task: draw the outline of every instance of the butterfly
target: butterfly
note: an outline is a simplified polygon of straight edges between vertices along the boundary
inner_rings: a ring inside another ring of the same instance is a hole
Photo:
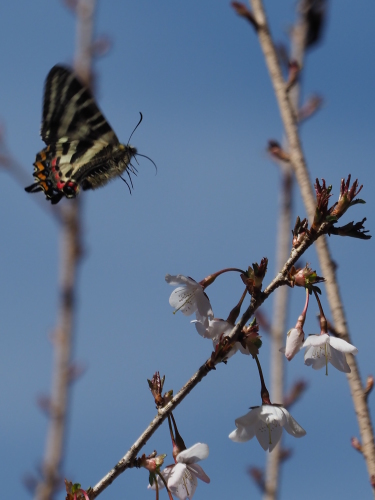
[[[43,191],[47,199],[56,204],[64,197],[75,198],[81,189],[86,190],[99,188],[118,175],[129,185],[121,175],[126,171],[132,187],[131,173],[136,174],[136,168],[129,162],[138,154],[136,148],[121,143],[101,112],[88,88],[81,83],[70,69],[57,64],[50,71],[45,82],[41,136],[47,146],[36,155],[33,174],[36,182],[24,189],[31,193]]]

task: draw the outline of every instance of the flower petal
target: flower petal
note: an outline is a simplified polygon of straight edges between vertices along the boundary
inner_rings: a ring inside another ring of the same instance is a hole
[[[321,346],[327,343],[329,343],[330,338],[328,334],[324,334],[320,335],[313,334],[308,336],[303,345],[303,347],[313,346],[316,347]]]
[[[227,436],[233,441],[236,442],[245,442],[252,439],[254,437],[255,433],[255,427],[238,427]]]
[[[168,482],[168,487],[173,495],[177,496],[181,500],[192,499],[196,489],[197,485],[197,478],[193,472],[186,465],[182,463],[177,463],[173,469]]]
[[[185,285],[190,285],[195,286],[199,284],[196,281],[189,277],[187,277],[183,275],[174,275],[166,274],[165,279],[166,282],[172,286]]]
[[[171,294],[169,301],[170,305],[177,311],[181,311],[185,315],[190,315],[194,313],[197,309],[197,305],[196,298],[197,290],[193,288],[189,287],[177,287]]]
[[[326,363],[325,352],[325,348],[321,346],[319,347],[313,347],[311,346],[306,350],[304,358],[304,363],[308,366],[312,366],[313,369],[318,370],[322,368]]]
[[[306,432],[290,414],[285,408],[280,408],[284,413],[286,417],[286,422],[284,426],[285,430],[290,434],[295,437],[299,438],[305,436]]]
[[[350,353],[354,355],[358,353],[358,349],[356,347],[342,339],[330,336],[330,345],[335,349],[344,353]]]
[[[203,322],[196,320],[192,320],[191,323],[193,323],[195,326],[197,331],[202,337],[207,338],[207,334],[206,336],[208,323],[208,318],[205,318],[207,323],[207,327]]]
[[[255,425],[257,424],[259,417],[259,408],[257,408],[252,410],[245,415],[235,420],[236,429],[230,433],[229,437],[232,441],[237,442],[245,442],[253,438],[255,434]]]
[[[209,333],[208,331],[209,338],[214,339],[219,339],[223,333],[225,337],[229,334],[234,327],[235,326],[222,319],[216,318],[215,318],[209,321]]]
[[[240,417],[235,420],[235,424],[237,427],[242,426],[242,427],[255,425],[259,418],[259,416],[261,411],[261,407],[257,407],[252,409],[248,413]]]
[[[202,443],[198,443],[183,451],[178,454],[176,459],[178,463],[193,464],[199,461],[207,458],[209,454],[209,448],[207,444]]]
[[[197,306],[197,310],[200,315],[204,317],[208,317],[209,319],[213,319],[213,313],[211,305],[208,297],[201,287],[196,291],[195,296],[195,298]]]
[[[268,424],[262,421],[259,421],[259,425],[256,431],[256,436],[259,443],[265,451],[268,450],[271,452],[279,441],[281,437],[282,433],[282,428],[278,421],[274,420],[272,423]]]
[[[189,464],[188,467],[196,476],[198,478],[204,482],[206,483],[210,483],[210,479],[206,474],[201,466],[197,464]]]
[[[275,423],[276,422],[283,427],[286,422],[286,416],[280,407],[271,405],[262,405],[259,415],[260,420],[264,422],[266,425]]]
[[[331,346],[330,347],[330,358],[329,360],[334,367],[338,370],[345,373],[349,373],[352,371],[351,370],[348,364],[344,353],[338,350]]]

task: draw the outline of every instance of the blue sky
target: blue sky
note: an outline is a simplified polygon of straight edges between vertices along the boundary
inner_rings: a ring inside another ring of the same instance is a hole
[[[198,336],[188,318],[173,314],[167,300],[172,290],[164,281],[165,273],[189,275],[198,280],[226,266],[245,267],[267,255],[270,261],[266,284],[274,275],[279,178],[277,168],[264,153],[267,140],[282,138],[281,120],[258,42],[250,27],[233,13],[228,2],[161,2],[107,0],[98,3],[96,35],[107,35],[113,44],[109,53],[95,62],[98,104],[121,140],[126,142],[142,111],[144,118],[131,143],[157,163],[157,176],[151,163],[142,158],[132,196],[120,180],[83,196],[85,258],[80,269],[74,359],[87,368],[83,377],[73,386],[64,475],[86,487],[95,484],[125,453],[156,413],[146,380],[157,370],[166,375],[166,389],[179,389],[212,352],[210,342]],[[2,308],[0,361],[2,406],[0,420],[3,496],[29,497],[21,483],[23,475],[35,472],[43,456],[47,421],[36,405],[37,396],[49,393],[53,352],[49,337],[55,325],[58,304],[59,232],[54,221],[8,173],[1,171],[0,192],[2,220],[1,256]],[[373,23],[375,7],[369,0],[354,8],[350,1],[331,2],[324,43],[309,54],[303,79],[303,99],[316,92],[324,97],[324,108],[302,128],[302,139],[312,179],[324,177],[338,195],[340,179],[350,173],[365,185],[361,195],[368,203],[354,207],[344,221],[368,219],[366,225],[374,234],[374,104]],[[0,23],[0,118],[9,149],[26,170],[25,185],[32,183],[32,162],[43,144],[39,136],[43,85],[49,69],[57,63],[72,64],[75,42],[75,18],[59,1],[4,2]],[[291,412],[308,433],[303,439],[285,438],[295,455],[284,466],[280,499],[323,498],[371,498],[364,461],[350,446],[350,438],[359,433],[345,375],[331,370],[328,377],[304,366],[301,354],[288,364],[287,385],[301,377],[309,382],[309,390]],[[249,465],[263,465],[265,455],[255,440],[239,446],[226,437],[234,428],[234,420],[260,401],[256,364],[240,354],[208,376],[175,412],[180,431],[188,446],[200,441],[210,445],[210,457],[201,464],[211,479],[211,485],[199,484],[195,499],[260,497],[245,471]],[[363,378],[373,372],[373,287],[371,275],[375,242],[330,237],[330,247],[338,267],[338,277],[352,339],[359,350],[358,359]],[[224,275],[208,290],[215,316],[225,318],[243,291],[238,276]],[[146,471],[128,470],[99,498],[154,498],[146,489]],[[295,2],[267,2],[267,7],[275,40],[284,40],[294,17]],[[172,457],[167,425],[163,425],[145,448],[146,455],[155,449]],[[295,289],[291,294],[289,328],[293,327],[304,302],[304,290]],[[317,333],[316,306],[312,301],[304,332]],[[269,373],[269,343],[265,335],[261,358],[265,373]],[[306,214],[297,193],[294,216]],[[315,252],[310,249],[304,258],[317,268]],[[273,300],[269,300],[263,309],[271,316]],[[369,400],[374,414],[374,397]]]

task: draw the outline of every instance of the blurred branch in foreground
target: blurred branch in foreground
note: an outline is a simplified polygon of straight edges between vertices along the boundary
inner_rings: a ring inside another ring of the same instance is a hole
[[[69,390],[72,380],[72,354],[74,335],[74,326],[76,313],[77,275],[78,268],[82,254],[82,246],[81,242],[82,234],[80,198],[76,198],[64,203],[62,209],[60,281],[60,300],[58,324],[55,335],[55,347],[51,395],[51,409],[45,454],[42,469],[43,478],[36,488],[36,500],[51,500],[62,484],[61,475],[66,439],[66,429],[69,410]],[[74,67],[75,72],[83,83],[90,87],[91,77],[93,28],[95,11],[95,0],[78,0],[75,4],[74,9],[77,19],[77,46]]]

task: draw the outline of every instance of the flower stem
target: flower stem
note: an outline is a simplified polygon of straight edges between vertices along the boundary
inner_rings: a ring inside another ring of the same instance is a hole
[[[171,419],[170,415],[172,414],[168,414],[168,422],[170,433],[171,438],[173,446],[175,443],[175,442],[172,426]]]
[[[306,299],[305,306],[303,310],[302,314],[305,318],[306,315],[309,303],[309,292],[307,288],[306,289]]]
[[[175,439],[175,445],[176,445],[178,449],[178,453],[186,449],[185,443],[184,443],[183,439],[179,433],[172,411],[170,414],[170,417],[173,423]]]
[[[244,271],[238,268],[226,268],[224,269],[219,271],[215,273],[208,276],[198,283],[205,289],[208,286],[213,283],[218,276],[227,272],[238,272],[246,275],[246,271]]]
[[[159,491],[158,482],[156,478],[155,482],[156,496],[156,500],[159,500]],[[162,477],[161,475],[160,473],[160,477]]]
[[[320,300],[316,291],[314,289],[314,294],[318,304],[320,312],[320,322],[321,334],[326,334],[328,333],[327,322]]]
[[[306,313],[308,308],[309,302],[309,292],[307,288],[306,289],[306,299],[304,308],[301,314],[298,318],[295,328],[299,329],[303,331],[303,328],[306,317]]]
[[[160,472],[157,472],[157,473],[164,484],[168,493],[170,500],[173,500],[173,498],[171,493],[168,487],[167,482],[166,482],[164,477],[163,476]],[[156,483],[157,485],[157,480]],[[157,487],[158,489],[158,486]]]
[[[238,304],[232,309],[228,316],[227,321],[229,323],[233,325],[235,324],[238,317],[239,316],[242,304],[246,296],[248,291],[246,287],[245,289]]]
[[[257,355],[254,355],[254,358],[257,364],[259,374],[261,383],[261,393],[262,403],[271,405],[269,394],[265,384],[261,366]]]

